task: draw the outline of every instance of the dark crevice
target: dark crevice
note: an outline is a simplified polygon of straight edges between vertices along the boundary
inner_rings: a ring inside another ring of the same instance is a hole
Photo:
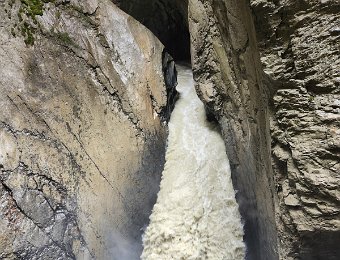
[[[161,117],[163,121],[169,121],[171,113],[173,110],[176,102],[179,96],[177,90],[176,91],[177,81],[177,72],[174,59],[165,51],[163,51],[162,58],[162,68],[165,81],[166,88],[167,94],[167,106],[162,108],[161,113]]]
[[[190,37],[188,25],[188,0],[115,0],[114,3],[124,11],[133,17],[149,29],[165,46],[165,51],[169,53],[176,61],[181,60],[190,61],[191,57],[190,52]]]
[[[162,57],[162,67],[167,93],[167,105],[161,108],[160,116],[161,116],[163,122],[169,121],[171,113],[179,96],[176,90],[177,82],[177,73],[175,63],[179,61],[188,63],[191,59],[190,48],[190,38],[188,22],[188,0],[115,0],[114,3],[121,9],[147,27],[164,45],[164,49]],[[212,118],[211,117],[212,121],[217,121]]]

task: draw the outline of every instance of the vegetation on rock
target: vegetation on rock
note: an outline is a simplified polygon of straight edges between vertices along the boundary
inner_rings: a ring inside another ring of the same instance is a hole
[[[25,39],[24,41],[26,45],[33,45],[35,40],[34,35],[34,34],[36,30],[36,26],[37,22],[36,17],[38,14],[39,16],[43,15],[44,5],[45,4],[51,2],[55,2],[55,0],[19,0],[21,1],[21,5],[18,12],[19,25],[17,25],[18,29],[21,33],[22,35]],[[16,36],[15,29],[13,27],[11,31],[13,36]]]

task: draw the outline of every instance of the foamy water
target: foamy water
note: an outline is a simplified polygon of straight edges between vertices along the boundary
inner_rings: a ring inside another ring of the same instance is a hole
[[[180,97],[172,114],[169,126],[168,148],[166,154],[166,161],[157,201],[150,217],[150,223],[143,237],[144,249],[141,258],[145,260],[189,259],[236,260],[244,259],[245,253],[245,246],[243,242],[243,229],[234,191],[231,180],[230,167],[222,137],[212,124],[206,121],[204,106],[197,96],[194,87],[191,68],[178,66],[178,84],[177,89],[180,93]]]

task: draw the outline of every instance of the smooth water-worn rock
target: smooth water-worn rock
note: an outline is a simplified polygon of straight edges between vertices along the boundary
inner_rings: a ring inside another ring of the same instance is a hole
[[[162,68],[163,46],[150,31],[120,10],[110,1],[34,1],[9,1],[0,1],[0,171],[0,259],[138,259],[141,250],[140,229],[146,223],[157,193],[164,157],[166,130],[161,118],[167,110],[167,95]]]
[[[267,84],[272,94],[271,104],[272,114],[271,119],[272,157],[277,194],[276,211],[280,242],[279,251],[282,259],[340,259],[340,253],[340,155],[340,55],[339,40],[340,2],[335,0],[309,1],[272,1],[252,0],[252,5],[261,54],[261,59],[267,79]]]

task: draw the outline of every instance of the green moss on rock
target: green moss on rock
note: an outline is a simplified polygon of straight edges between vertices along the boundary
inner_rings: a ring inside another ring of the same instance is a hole
[[[22,34],[25,38],[24,42],[25,40],[26,45],[33,45],[34,43],[34,34],[36,29],[31,25],[33,21],[33,24],[37,24],[36,16],[39,15],[43,15],[44,8],[44,4],[51,2],[55,2],[55,0],[21,0],[21,6],[19,9],[18,15],[19,21],[24,23],[20,26],[20,30]],[[28,23],[28,21],[24,21],[24,14],[27,18],[31,19],[31,24]]]

